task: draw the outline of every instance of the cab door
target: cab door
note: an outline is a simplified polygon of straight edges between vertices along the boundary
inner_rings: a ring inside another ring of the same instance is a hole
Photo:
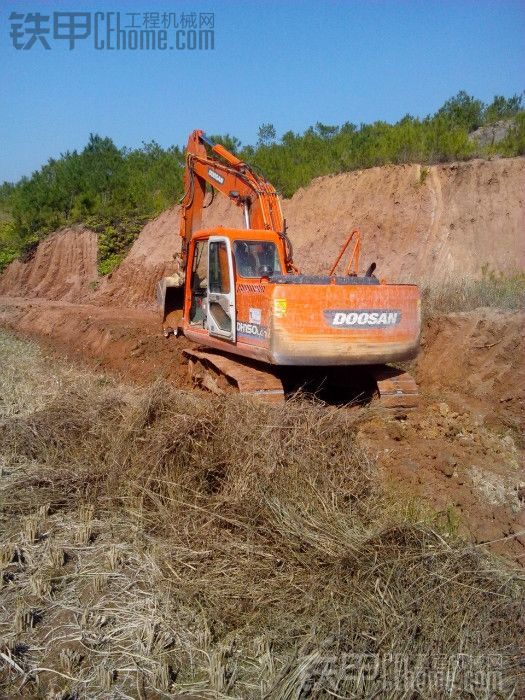
[[[210,335],[236,342],[236,323],[235,290],[231,245],[228,238],[221,236],[211,236],[208,240],[208,255],[207,328]]]

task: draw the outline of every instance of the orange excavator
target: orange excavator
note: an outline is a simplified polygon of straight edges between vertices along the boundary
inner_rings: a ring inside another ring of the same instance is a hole
[[[417,387],[409,374],[385,364],[413,358],[418,351],[420,331],[420,294],[416,285],[388,284],[374,276],[375,263],[359,275],[360,235],[356,228],[350,233],[335,262],[324,277],[301,274],[292,260],[292,249],[276,190],[267,180],[221,145],[212,143],[200,129],[191,133],[187,146],[180,228],[182,243],[175,273],[159,282],[157,292],[165,336],[182,334],[199,346],[184,351],[194,383],[217,393],[232,389],[269,401],[282,401],[290,385],[310,386],[311,377],[321,378],[321,385],[341,388],[367,376],[385,407],[407,409],[417,405]],[[241,211],[245,229],[235,229],[219,226],[202,230],[202,214],[209,189],[226,195]],[[350,260],[341,275],[335,272],[346,254]]]

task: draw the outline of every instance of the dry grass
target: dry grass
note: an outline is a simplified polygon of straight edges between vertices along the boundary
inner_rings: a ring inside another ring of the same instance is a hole
[[[2,607],[0,613],[4,695],[43,698],[150,698],[181,696],[220,698],[414,697],[411,688],[386,687],[384,677],[341,670],[350,653],[403,656],[423,672],[441,656],[502,654],[502,697],[518,696],[519,587],[516,574],[479,551],[386,510],[373,463],[353,438],[359,413],[293,401],[284,407],[257,406],[235,397],[221,400],[175,391],[158,383],[146,390],[133,390],[91,375],[47,364],[33,347],[5,337],[1,341],[2,354],[0,443],[3,466]],[[457,687],[465,681],[461,670],[456,675]],[[490,697],[478,688],[475,697]],[[16,411],[9,407],[13,391]]]
[[[468,311],[483,307],[488,307],[514,311],[522,311],[525,306],[525,273],[519,273],[507,276],[484,270],[482,278],[478,280],[465,280],[429,287],[423,290],[423,313],[426,318],[442,313]]]

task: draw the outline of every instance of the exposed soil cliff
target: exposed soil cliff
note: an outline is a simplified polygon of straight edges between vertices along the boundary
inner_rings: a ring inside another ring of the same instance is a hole
[[[294,245],[296,262],[304,272],[326,273],[348,233],[357,225],[363,234],[362,268],[376,260],[379,275],[393,281],[430,284],[481,276],[483,269],[509,273],[525,268],[524,211],[525,157],[487,161],[480,160],[427,167],[417,165],[385,166],[320,178],[282,203],[289,234]],[[32,260],[26,263],[15,261],[0,278],[0,294],[115,305],[133,308],[153,308],[156,281],[173,269],[173,254],[180,249],[178,208],[172,208],[146,225],[121,266],[94,291],[96,275],[96,235],[90,231],[73,229],[57,232],[42,242]],[[205,210],[203,226],[242,226],[239,211],[223,198],[216,197],[211,207]]]

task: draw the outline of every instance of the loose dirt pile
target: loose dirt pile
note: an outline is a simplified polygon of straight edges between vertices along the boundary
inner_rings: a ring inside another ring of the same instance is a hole
[[[443,314],[429,320],[424,327],[421,353],[411,368],[424,398],[421,407],[404,421],[386,421],[380,416],[375,417],[362,428],[363,439],[376,456],[385,476],[401,499],[413,493],[439,511],[445,520],[455,523],[462,535],[480,544],[491,543],[491,549],[511,557],[525,566],[525,513],[523,509],[525,480],[523,473],[523,442],[525,370],[525,315],[493,309],[480,309],[474,312]]]
[[[382,470],[387,488],[398,503],[406,503],[407,509],[431,507],[441,522],[465,538],[513,560],[521,566],[525,565],[525,516],[523,505],[525,484],[522,470],[523,452],[519,447],[520,436],[511,431],[496,429],[466,410],[460,413],[453,409],[449,401],[426,398],[419,410],[402,421],[387,421],[381,416],[372,416],[363,425],[360,436]]]
[[[393,281],[433,284],[480,277],[483,269],[510,274],[525,268],[525,249],[523,245],[525,157],[487,161],[482,160],[427,167],[418,165],[386,166],[317,179],[282,204],[298,265],[308,273],[325,273],[349,232],[357,225],[363,233],[363,270],[372,261],[378,262],[378,275]],[[41,242],[35,258],[27,263],[14,262],[0,278],[0,294],[14,296],[35,296],[132,308],[153,308],[156,281],[173,270],[173,255],[180,249],[178,208],[173,208],[146,225],[119,270],[100,282],[99,290],[93,291],[96,274],[96,244],[93,232],[63,231]],[[204,211],[203,227],[221,225],[242,228],[240,211],[218,194],[211,206]]]
[[[485,308],[474,312],[443,314],[430,319],[424,328],[421,351],[417,362],[416,377],[428,393],[438,398],[444,391],[460,412],[467,408],[495,426],[505,424],[519,432],[523,418],[523,407],[525,403],[525,318],[523,314]]]

